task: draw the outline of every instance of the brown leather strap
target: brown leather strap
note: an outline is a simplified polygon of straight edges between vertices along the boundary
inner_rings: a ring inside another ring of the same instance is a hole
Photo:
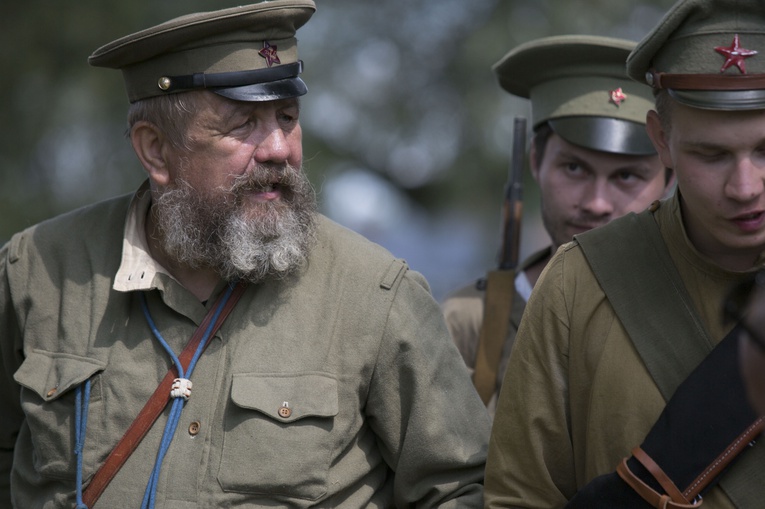
[[[633,449],[632,454],[649,472],[665,491],[667,495],[659,494],[635,475],[628,467],[627,458],[623,459],[617,466],[617,474],[647,502],[657,508],[677,508],[698,507],[702,502],[691,503],[701,491],[725,469],[737,455],[745,449],[765,428],[765,416],[757,420],[729,445],[689,486],[682,494],[675,484],[649,455],[639,447]]]
[[[170,400],[170,394],[173,381],[177,376],[177,371],[174,365],[167,373],[143,408],[118,443],[111,452],[104,463],[95,474],[83,493],[83,501],[87,507],[92,507],[108,485],[151,428]],[[185,370],[189,364],[214,316],[221,301],[227,294],[224,290],[207,313],[178,358]],[[206,348],[210,341],[229,314],[245,290],[246,285],[240,282],[234,289],[213,325],[204,348]]]
[[[633,448],[632,453],[636,460],[642,464],[660,485],[673,502],[691,503],[675,484],[661,468],[640,446]]]
[[[765,417],[760,417],[735,440],[689,485],[684,494],[687,499],[692,499],[702,491],[710,481],[716,478],[730,463],[743,450],[762,432],[765,427]]]
[[[488,273],[486,291],[484,299],[484,313],[480,333],[475,368],[473,375],[473,382],[484,404],[488,404],[497,387],[497,380],[502,351],[506,339],[512,311],[515,288],[514,284],[515,276],[515,270],[495,270]]]
[[[669,495],[661,494],[657,492],[632,473],[627,464],[627,458],[624,458],[617,466],[616,470],[619,476],[642,498],[653,507],[657,509],[688,509],[700,507],[701,501],[695,504],[674,502]]]

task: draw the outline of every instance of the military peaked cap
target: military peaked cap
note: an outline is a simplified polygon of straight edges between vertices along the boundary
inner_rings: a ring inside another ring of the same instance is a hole
[[[298,58],[295,32],[307,22],[316,9],[313,0],[271,0],[244,6],[186,15],[118,39],[99,48],[89,58],[89,63],[94,66],[118,69],[122,71],[130,102],[151,97],[197,89],[207,89],[231,99],[245,101],[264,101],[304,95],[307,89],[299,75],[302,70],[302,63]]]
[[[501,86],[509,93],[531,99],[532,123],[535,128],[546,121],[557,134],[570,143],[590,149],[613,153],[636,155],[654,154],[655,150],[645,131],[645,116],[653,106],[653,96],[650,88],[627,77],[625,66],[626,59],[636,44],[631,41],[606,37],[579,35],[563,35],[538,39],[520,45],[512,50],[493,66]]]
[[[629,75],[634,79],[648,84],[657,89],[666,89],[675,100],[688,106],[707,109],[732,110],[765,109],[765,2],[761,0],[684,0],[676,3],[653,30],[639,43],[628,59],[627,66]]]

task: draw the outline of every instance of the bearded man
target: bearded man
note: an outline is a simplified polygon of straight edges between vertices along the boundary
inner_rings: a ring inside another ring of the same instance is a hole
[[[113,41],[91,54],[91,65],[122,69],[131,105],[128,117],[130,142],[149,178],[138,191],[56,217],[17,234],[0,251],[0,507],[156,507],[184,509],[195,507],[480,507],[489,421],[424,279],[385,250],[317,213],[314,193],[303,172],[299,97],[306,93],[294,35],[316,10],[312,0],[276,0],[182,17]]]

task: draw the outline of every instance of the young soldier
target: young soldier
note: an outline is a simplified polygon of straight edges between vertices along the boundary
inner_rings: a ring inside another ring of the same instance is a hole
[[[765,5],[759,0],[682,0],[673,6],[656,28],[634,49],[627,62],[628,75],[654,87],[657,109],[648,114],[647,129],[664,165],[674,170],[678,188],[673,196],[640,214],[626,216],[604,227],[580,235],[557,253],[536,285],[521,325],[494,423],[487,469],[487,507],[689,507],[703,496],[705,508],[761,508],[765,487],[765,451],[761,444],[746,448],[762,427],[746,401],[736,355],[736,336],[721,319],[721,306],[731,284],[747,278],[764,264],[765,234]]]
[[[551,245],[533,254],[520,264],[515,283],[511,320],[503,347],[496,379],[496,390],[487,404],[492,416],[510,352],[525,304],[538,277],[558,247],[571,240],[573,235],[604,224],[629,212],[639,212],[664,196],[672,183],[671,172],[663,167],[645,131],[645,117],[652,104],[651,88],[627,78],[623,63],[636,43],[619,39],[591,36],[555,36],[527,42],[510,51],[493,68],[504,90],[531,100],[533,136],[529,160],[532,176],[539,186],[543,224],[551,240]],[[484,317],[485,279],[457,291],[445,300],[442,307],[452,336],[469,368],[475,370],[480,332]]]

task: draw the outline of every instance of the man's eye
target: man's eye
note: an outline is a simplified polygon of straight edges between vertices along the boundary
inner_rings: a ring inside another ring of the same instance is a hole
[[[723,152],[718,152],[704,151],[702,152],[696,152],[695,154],[697,158],[703,160],[703,161],[714,162],[721,160],[726,156]]]
[[[625,182],[629,182],[641,178],[636,174],[631,172],[625,171],[623,172],[618,172],[617,177],[620,181]]]

